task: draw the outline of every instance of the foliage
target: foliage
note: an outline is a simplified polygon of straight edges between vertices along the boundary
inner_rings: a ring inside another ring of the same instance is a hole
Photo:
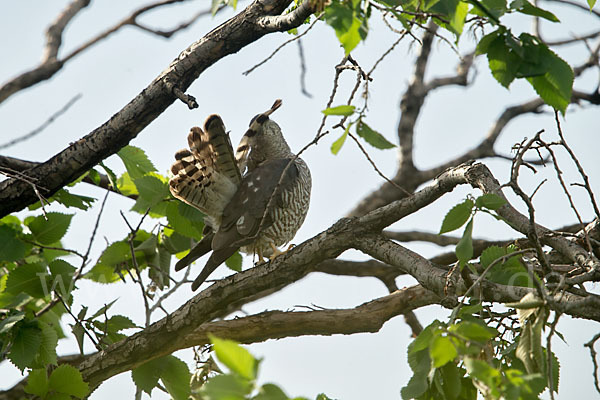
[[[168,177],[160,173],[142,149],[126,145],[117,154],[126,172],[119,175],[102,163],[47,199],[47,204],[38,203],[30,206],[26,217],[8,216],[0,219],[0,356],[28,375],[25,392],[43,399],[85,398],[90,391],[79,370],[60,361],[56,351],[59,340],[66,337],[60,323],[69,313],[71,333],[76,339],[82,355],[88,346],[99,351],[140,329],[129,317],[111,312],[116,299],[92,312],[85,305],[76,310],[73,306],[80,278],[105,286],[119,282],[139,282],[145,273],[152,283],[142,289],[145,300],[175,287],[171,275],[172,255],[181,258],[203,237],[204,215],[196,209],[173,198],[168,189]],[[413,374],[401,393],[403,398],[434,399],[475,399],[480,392],[485,398],[536,399],[545,390],[558,391],[560,365],[556,357],[542,343],[550,311],[546,302],[531,292],[518,302],[506,304],[501,311],[479,300],[474,282],[465,296],[471,303],[455,306],[448,322],[435,321],[425,328],[408,347],[408,362]],[[456,43],[468,28],[477,36],[476,55],[486,55],[491,75],[507,90],[516,79],[526,80],[545,103],[564,114],[571,100],[575,75],[571,66],[547,46],[539,37],[526,33],[515,34],[506,22],[510,14],[534,16],[558,24],[558,17],[526,0],[427,0],[333,0],[322,4],[323,22],[332,28],[347,57],[367,38],[374,9],[390,14],[408,33],[431,21],[454,37]],[[232,340],[210,337],[213,354],[229,372],[220,373],[201,367],[191,374],[185,362],[172,355],[158,357],[132,369],[131,377],[138,389],[150,395],[155,387],[164,388],[173,399],[234,399],[277,400],[290,399],[278,385],[256,383],[261,361]],[[536,289],[543,281],[523,256],[528,252],[515,244],[488,247],[477,254],[472,241],[476,215],[486,214],[503,223],[499,210],[507,204],[503,196],[487,192],[477,197],[470,196],[449,210],[441,223],[440,235],[464,228],[455,249],[459,273],[473,273],[478,279],[512,288]],[[76,212],[87,212],[97,199],[75,194],[73,188],[85,179],[100,185],[102,170],[107,176],[111,189],[134,200],[131,210],[140,224],[127,222],[131,231],[125,237],[111,238],[96,261],[62,243]],[[349,103],[323,109],[324,118],[338,117],[344,133],[331,144],[331,153],[338,154],[349,136],[360,144],[359,138],[376,149],[390,149],[396,146],[374,128],[378,124],[369,119],[367,106],[358,107]],[[214,15],[223,6],[237,7],[237,0],[211,0],[211,11]],[[225,262],[234,272],[242,269],[242,256],[237,252]],[[146,218],[156,223],[151,230],[140,229]],[[44,210],[59,204],[71,213]],[[587,0],[591,11],[596,0]],[[370,73],[360,70],[368,82]],[[323,393],[316,400],[328,400]],[[508,329],[505,320],[513,323]]]
[[[501,21],[507,15],[517,13],[539,17],[552,22],[561,22],[555,15],[532,4],[527,0],[516,0],[507,5],[507,0],[486,1],[470,0],[435,0],[423,2],[415,1],[378,0],[374,2],[363,0],[334,0],[325,8],[324,15],[325,22],[333,28],[347,55],[362,41],[366,39],[369,28],[368,21],[375,5],[390,13],[408,30],[425,23],[431,14],[433,22],[455,35],[457,43],[462,33],[469,13],[480,19],[479,24],[495,27],[494,31],[480,38],[477,48],[477,54],[487,54],[492,74],[500,84],[507,88],[517,78],[526,79],[544,102],[564,114],[570,101],[574,75],[571,66],[553,52],[539,38],[523,32],[516,38],[511,32],[510,28]],[[590,9],[595,5],[590,1]],[[333,109],[328,109],[334,116]]]

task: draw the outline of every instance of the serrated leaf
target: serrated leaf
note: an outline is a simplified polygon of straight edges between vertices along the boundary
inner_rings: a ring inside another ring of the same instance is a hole
[[[35,298],[42,298],[49,294],[47,282],[48,274],[46,268],[39,264],[27,264],[19,266],[9,273],[6,283],[6,287],[5,292],[17,295],[22,292],[26,293]]]
[[[549,11],[545,10],[533,5],[526,0],[519,0],[511,3],[510,8],[516,10],[521,13],[546,19],[552,22],[561,22],[554,14]]]
[[[143,202],[149,206],[153,206],[168,197],[169,191],[167,184],[155,176],[150,175],[146,175],[133,180],[139,193],[138,201],[143,200]]]
[[[129,174],[129,173],[125,172],[118,178],[116,182],[117,186],[119,192],[125,196],[137,196],[138,192],[136,187],[134,183]]]
[[[441,234],[453,231],[459,228],[463,225],[469,220],[474,204],[473,200],[467,199],[465,201],[453,207],[446,215],[442,223],[439,234]]]
[[[7,225],[0,225],[0,261],[15,261],[24,257],[25,255],[26,247],[25,243],[20,240],[17,236],[18,232],[9,226]]]
[[[76,272],[76,268],[64,260],[59,259],[51,262],[49,265],[50,274],[49,291],[55,290],[65,299],[69,298],[74,285],[73,278]]]
[[[472,3],[474,6],[470,13],[484,17],[487,17],[486,13],[478,6],[478,3],[482,5],[491,15],[497,19],[506,13],[507,9],[507,0],[480,0],[482,1]]]
[[[49,384],[46,369],[42,368],[43,369],[35,369],[30,372],[27,378],[27,384],[24,388],[24,392],[44,398],[48,392]]]
[[[480,208],[486,208],[494,211],[506,204],[506,200],[499,196],[493,193],[486,193],[476,199],[475,205]]]
[[[252,383],[249,381],[239,376],[226,374],[228,375],[217,375],[209,379],[200,392],[212,400],[244,400],[248,394],[252,391]]]
[[[381,149],[388,149],[396,147],[393,143],[389,142],[384,136],[370,128],[361,118],[358,122],[356,129],[356,133],[371,145],[376,148]]]
[[[14,365],[18,367],[22,372],[26,367],[31,367],[34,359],[40,347],[41,341],[41,331],[39,328],[31,326],[24,326],[19,328],[14,335],[13,340],[8,357]]]
[[[118,186],[116,174],[107,166],[102,162],[98,164],[103,168],[106,173],[107,177],[112,188],[117,191],[120,192],[119,186]]]
[[[41,368],[51,364],[56,366],[57,362],[57,357],[56,348],[58,341],[58,336],[56,330],[47,324],[40,322],[37,323],[41,330],[41,339],[39,349],[34,361],[35,366]]]
[[[483,342],[490,340],[498,335],[498,331],[494,329],[481,324],[476,322],[468,321],[464,321],[452,326],[450,329],[450,331],[459,335],[467,339],[467,340]]]
[[[190,395],[190,383],[191,375],[185,362],[171,355],[162,358],[165,366],[161,374],[161,380],[168,392],[174,400],[187,400]]]
[[[213,345],[213,349],[218,359],[233,372],[246,379],[250,380],[254,380],[256,376],[257,360],[244,348],[234,341],[226,339],[221,339],[211,335],[208,335]]]
[[[71,193],[65,189],[61,189],[48,199],[49,202],[55,201],[67,207],[74,207],[83,210],[87,210],[96,200],[96,198],[80,195],[78,195]],[[34,206],[36,207],[30,207],[30,209],[36,209],[41,207],[41,203],[37,202]]]
[[[443,391],[447,399],[450,400],[458,399],[462,388],[459,369],[454,363],[449,362],[444,365],[440,370],[443,380]]]
[[[163,371],[166,365],[163,361],[164,357],[161,357],[147,362],[132,370],[132,378],[136,386],[151,396],[152,389],[156,387]]]
[[[129,145],[124,147],[117,153],[123,162],[130,176],[134,181],[139,178],[150,172],[156,171],[156,169],[143,150],[137,147]]]
[[[527,78],[527,79],[544,102],[554,108],[560,111],[564,114],[570,102],[571,98],[574,75],[573,71],[567,63],[544,45],[540,43],[540,56],[539,63],[545,67],[546,72],[542,75]]]
[[[489,67],[495,79],[504,87],[508,88],[512,82],[516,77],[522,59],[506,44],[506,39],[504,35],[498,36],[487,45],[487,55]]]
[[[349,116],[353,114],[355,110],[355,106],[351,105],[342,105],[333,107],[322,110],[322,114],[328,115]]]
[[[73,215],[71,214],[65,214],[54,212],[50,212],[46,214],[47,219],[42,215],[36,217],[26,223],[33,235],[34,240],[44,245],[50,245],[60,240],[64,236],[68,229]]]
[[[473,218],[468,223],[459,242],[456,246],[455,253],[462,266],[466,264],[473,256],[472,232],[473,228]]]
[[[196,210],[192,207],[182,202],[176,201],[178,202],[170,201],[167,206],[167,210],[166,214],[169,225],[177,232],[182,235],[199,240],[202,238],[202,230],[204,226],[203,221],[203,217],[200,222],[192,221],[188,216],[182,215],[183,209],[185,213],[190,214],[189,209]],[[201,213],[196,209],[197,213],[201,215]]]
[[[225,261],[226,265],[231,269],[237,272],[240,272],[242,267],[242,257],[240,253],[236,252]]]
[[[89,386],[83,379],[79,370],[68,364],[62,364],[54,370],[50,376],[49,381],[49,387],[57,392],[62,393],[80,398],[84,398],[89,392]]]
[[[125,329],[138,328],[138,326],[129,318],[125,316],[121,315],[115,315],[111,317],[106,321],[100,324],[102,330],[104,330],[107,332],[118,332]]]
[[[438,368],[453,360],[458,356],[458,352],[451,339],[448,336],[436,335],[430,345],[429,352],[431,358],[433,362],[433,367]]]

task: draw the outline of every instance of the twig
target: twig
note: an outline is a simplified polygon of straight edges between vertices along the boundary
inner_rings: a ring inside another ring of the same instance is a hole
[[[553,321],[550,326],[550,331],[547,337],[547,343],[546,347],[547,359],[548,384],[548,386],[551,400],[554,400],[554,393],[558,388],[554,388],[552,361],[553,361],[551,347],[551,341],[552,337],[556,331],[556,327],[560,317],[562,315],[559,311],[555,311],[555,317]]]
[[[595,343],[600,337],[600,333],[595,335],[590,341],[584,344],[584,347],[588,347],[592,361],[593,365],[593,372],[594,384],[597,392],[600,393],[600,387],[598,375],[598,364],[596,359],[597,353],[594,348]]]
[[[408,191],[390,179],[381,172],[375,163],[371,158],[365,149],[360,142],[352,133],[348,132],[348,136],[352,138],[363,154],[374,169],[378,174],[381,177],[389,183],[405,193],[407,196],[411,196],[413,194]]]
[[[305,58],[303,49],[302,40],[297,40],[298,49],[299,53],[300,65],[300,79],[301,91],[306,97],[310,98],[314,97],[309,93],[306,88],[306,71]]]
[[[66,112],[73,104],[79,100],[82,96],[81,94],[77,94],[70,100],[59,110],[53,114],[41,125],[30,132],[22,136],[9,141],[9,142],[0,145],[0,150],[10,147],[16,144],[26,140],[30,139],[40,133],[48,126],[57,118]]]
[[[288,44],[294,41],[298,40],[308,33],[319,20],[321,16],[320,14],[310,25],[304,32],[293,37],[284,42],[280,45],[267,57],[260,62],[249,69],[241,73],[246,76],[253,72],[253,71],[267,62],[272,58],[284,47]]]
[[[558,111],[555,110],[555,119],[559,137],[563,146],[567,151],[576,165],[579,172],[583,179],[586,190],[588,194],[597,218],[600,219],[600,210],[597,203],[589,182],[589,179],[577,157],[575,155],[571,148],[567,144],[562,131],[558,114]]]

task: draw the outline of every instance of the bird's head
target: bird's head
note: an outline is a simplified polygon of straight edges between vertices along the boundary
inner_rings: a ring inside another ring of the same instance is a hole
[[[280,126],[274,121],[270,119],[269,115],[281,105],[281,100],[277,100],[271,108],[271,109],[254,117],[249,124],[249,128],[241,140],[236,153],[236,159],[241,172],[243,173],[246,168],[252,169],[266,160],[294,156],[282,133]]]

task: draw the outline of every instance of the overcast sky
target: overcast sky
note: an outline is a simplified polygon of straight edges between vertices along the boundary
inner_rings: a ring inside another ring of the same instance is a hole
[[[241,75],[290,37],[287,33],[269,35],[210,67],[187,91],[198,99],[200,107],[192,111],[178,101],[130,142],[144,149],[160,172],[167,173],[176,150],[185,147],[188,128],[201,124],[210,113],[221,114],[235,144],[254,115],[269,108],[276,98],[283,98],[283,106],[273,117],[281,126],[292,149],[299,150],[314,137],[331,90],[335,67],[344,55],[331,28],[319,23],[303,41],[306,64],[306,88],[314,97],[308,98],[300,92],[298,47],[294,42],[248,76]],[[168,40],[128,27],[69,62],[53,79],[13,96],[0,106],[0,144],[33,130],[80,92],[83,97],[66,113],[35,138],[6,150],[2,154],[42,162],[109,119],[154,79],[183,50],[234,13],[230,9],[213,18],[207,17]],[[260,380],[278,383],[288,395],[314,397],[318,393],[345,400],[400,398],[399,391],[412,375],[406,361],[406,347],[410,341],[410,331],[400,316],[387,322],[379,333],[345,336],[292,338],[247,346],[254,355],[262,358]],[[444,88],[428,98],[418,124],[414,157],[419,168],[431,167],[450,159],[478,143],[504,108],[534,98],[535,92],[524,82],[515,82],[509,92],[492,79],[484,57],[476,61],[476,84],[470,88]],[[330,151],[331,143],[343,133],[336,130],[302,154],[312,170],[313,190],[309,215],[293,242],[297,244],[323,231],[352,208],[367,193],[383,182],[350,140],[335,157]],[[37,64],[41,57],[45,29],[68,1],[22,1],[6,3],[0,17],[1,82]],[[327,308],[353,307],[388,293],[379,280],[313,274],[277,293],[243,308],[247,313],[314,305]],[[366,121],[394,143],[400,97],[409,80],[418,44],[405,41],[377,68],[370,86],[369,112]],[[594,398],[591,361],[582,344],[599,331],[596,324],[563,317],[557,329],[565,335],[567,346],[555,336],[553,347],[561,362],[560,398]],[[596,193],[600,193],[600,164],[598,160],[599,110],[574,108],[563,123],[564,133],[589,175]],[[123,2],[94,1],[67,28],[60,54],[65,54],[148,1]],[[143,304],[138,288],[127,282],[104,286],[80,280],[73,309],[77,312],[83,303],[94,310],[118,297],[112,312],[124,314],[143,325]],[[552,169],[545,168],[536,175],[523,171],[523,187],[530,193],[544,177],[549,179],[536,196],[536,219],[550,229],[577,221],[560,192]],[[446,211],[473,190],[463,186],[422,211],[395,224],[393,229],[437,232]],[[557,136],[552,113],[514,119],[496,145],[497,152],[509,155],[513,144],[545,128],[548,141]],[[97,257],[109,242],[123,239],[128,231],[117,211],[130,209],[132,202],[111,193],[93,254]],[[375,16],[366,44],[360,44],[352,56],[367,70],[396,39]],[[195,1],[149,14],[142,22],[167,30],[210,2]],[[563,17],[564,8],[548,7],[557,12],[565,25],[556,27],[543,25],[550,38],[571,32],[586,33],[598,28],[598,20],[584,13]],[[72,248],[85,248],[97,211],[77,214],[64,241]],[[436,43],[427,77],[451,75],[458,60],[447,44]],[[132,397],[135,389],[128,372],[108,380],[90,398]],[[474,237],[511,239],[516,233],[490,218],[480,217],[475,222]],[[396,167],[396,151],[366,148],[382,172],[392,177]],[[7,362],[0,365],[0,389],[8,388],[21,378],[19,371]],[[445,319],[449,312],[436,305],[416,311],[424,326],[434,318]],[[344,103],[356,77],[349,71],[344,73],[335,105]],[[485,160],[501,183],[508,178],[510,163],[500,160]],[[559,51],[568,61],[580,64],[587,56],[582,46]],[[166,307],[173,311],[193,295],[187,287],[168,300]],[[586,221],[594,216],[581,189],[572,189]],[[448,250],[425,244],[408,244],[410,248],[427,257]],[[597,86],[597,72],[587,74],[577,87],[588,91]],[[101,198],[104,192],[82,183],[73,192]],[[60,341],[59,354],[78,352],[74,339]],[[565,158],[561,166],[568,182],[577,181],[575,171]],[[517,34],[530,26],[521,18],[510,18]],[[118,157],[111,157],[106,163],[118,173],[125,171]],[[473,48],[467,33],[458,45],[462,54]],[[232,272],[222,266],[210,278],[227,276]],[[347,252],[339,258],[364,259],[358,252]],[[190,349],[175,354],[188,362],[192,360]],[[412,278],[398,278],[399,287],[415,284]],[[152,398],[167,398],[156,389]],[[252,266],[250,258],[244,259],[244,268]],[[140,215],[129,213],[130,220],[137,221]],[[521,210],[525,208],[515,199],[514,205]],[[21,216],[40,213],[24,211]]]

